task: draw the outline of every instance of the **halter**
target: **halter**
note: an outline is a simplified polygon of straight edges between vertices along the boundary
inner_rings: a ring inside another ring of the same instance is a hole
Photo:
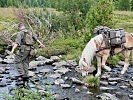
[[[87,66],[82,65],[84,66],[82,70],[84,71],[88,71],[90,66],[91,68],[92,66],[92,64],[88,64],[85,59],[84,57],[83,60],[87,65]]]

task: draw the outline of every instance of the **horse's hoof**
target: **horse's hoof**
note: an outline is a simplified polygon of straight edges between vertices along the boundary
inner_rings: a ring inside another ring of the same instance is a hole
[[[97,73],[99,74],[94,75],[97,77],[98,77],[102,74]]]
[[[121,72],[122,75],[127,71],[127,67],[124,67]]]
[[[103,68],[110,72],[111,70],[111,68],[107,66],[106,66]]]
[[[86,73],[82,73],[83,78],[84,77],[87,76]]]
[[[108,69],[109,73],[112,69],[110,68]]]
[[[122,75],[126,72],[122,70],[121,73]]]

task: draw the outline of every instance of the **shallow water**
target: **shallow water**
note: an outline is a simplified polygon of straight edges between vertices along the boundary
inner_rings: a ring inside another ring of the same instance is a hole
[[[73,68],[70,72],[68,72],[60,77],[68,84],[72,86],[70,88],[65,89],[58,85],[53,84],[53,82],[56,80],[53,78],[49,78],[47,74],[43,74],[39,73],[40,70],[45,69],[51,69],[51,72],[49,73],[53,73],[53,66],[49,65],[44,65],[46,66],[41,66],[37,67],[36,73],[37,77],[39,80],[38,84],[43,87],[46,88],[48,87],[51,92],[55,95],[57,96],[56,99],[57,100],[98,100],[98,98],[96,96],[102,93],[106,92],[112,94],[116,94],[117,91],[117,97],[121,100],[131,100],[128,96],[130,93],[132,96],[133,92],[133,88],[131,87],[130,86],[124,89],[125,88],[122,88],[118,87],[126,84],[130,84],[128,82],[129,78],[130,80],[133,76],[133,74],[130,73],[133,73],[133,67],[130,67],[125,75],[121,76],[121,78],[124,80],[117,83],[119,84],[115,85],[117,86],[107,85],[114,88],[116,88],[116,90],[108,91],[100,91],[99,88],[92,88],[84,89],[83,86],[84,85],[72,83],[72,80],[71,82],[70,78],[73,77],[77,79],[82,80],[83,78],[80,73],[76,72]],[[6,67],[10,67],[10,69],[5,71],[7,72],[6,74],[2,73],[0,75],[5,77],[1,78],[2,80],[0,83],[2,83],[7,84],[7,81],[12,81],[11,80],[11,78],[18,74],[17,73],[17,72],[14,64],[0,64],[0,67],[4,68]],[[9,82],[7,86],[3,87],[0,87],[0,100],[3,100],[3,93],[9,93],[9,89],[7,89],[11,86],[15,88],[16,88],[15,81],[14,79],[12,82]],[[120,68],[113,68],[113,69],[110,76],[113,77],[120,77],[119,75],[120,71]],[[75,92],[75,89],[79,89],[81,91],[79,92]],[[87,94],[87,91],[89,91],[93,93],[94,94]],[[31,81],[30,84],[33,85],[32,89],[34,90],[34,85]],[[65,81],[66,76],[68,79],[66,80]],[[104,72],[103,73],[104,75]]]

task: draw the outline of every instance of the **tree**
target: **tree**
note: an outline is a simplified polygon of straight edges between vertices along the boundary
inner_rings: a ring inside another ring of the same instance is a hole
[[[119,10],[127,10],[125,11],[130,10],[130,1],[132,0],[119,0],[119,5],[118,6]]]
[[[118,10],[127,10],[125,11],[130,10],[132,9],[132,0],[114,0],[115,8]]]
[[[91,7],[87,14],[86,21],[86,25],[88,26],[86,26],[88,31],[85,37],[85,42],[89,42],[88,41],[90,38],[92,34],[94,29],[96,26],[100,26],[101,25],[110,27],[113,26],[113,8],[114,10],[113,4],[113,0],[98,0],[100,1],[96,1]]]
[[[0,7],[5,7],[7,3],[7,0],[0,0]]]
[[[131,0],[130,4],[131,2],[131,11],[133,11],[133,0]]]

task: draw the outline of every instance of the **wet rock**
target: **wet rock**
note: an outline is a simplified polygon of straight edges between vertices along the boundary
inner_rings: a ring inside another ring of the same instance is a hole
[[[31,61],[29,64],[29,68],[36,67],[37,66],[41,66],[45,65],[45,62],[47,61]]]
[[[66,68],[60,68],[54,71],[56,73],[60,73],[65,74],[67,72],[72,71],[70,69]]]
[[[106,80],[111,77],[109,76],[111,75],[105,74],[104,73],[101,77],[101,79],[105,79]]]
[[[122,79],[120,78],[109,78],[108,81],[120,81]]]
[[[124,78],[122,78],[121,81],[127,82],[130,81]]]
[[[133,86],[133,81],[131,79],[129,82],[131,86],[132,88]]]
[[[87,86],[84,86],[83,84],[82,89],[84,90],[88,90]]]
[[[45,62],[45,64],[50,64],[51,66],[54,62],[54,60],[50,59],[46,59]]]
[[[48,75],[48,77],[55,78],[55,79],[60,78],[61,78],[61,74],[57,73],[53,74]]]
[[[7,55],[3,61],[5,63],[9,63],[7,64],[11,63],[14,63],[14,59],[15,61],[14,57],[15,59],[14,55],[8,55],[8,57]]]
[[[117,85],[117,82],[115,81],[113,82],[109,82],[110,85],[115,86]]]
[[[3,78],[5,76],[0,75],[0,78]]]
[[[125,62],[123,61],[119,61],[118,64],[122,66],[123,66]]]
[[[29,71],[29,76],[31,77],[35,76],[35,73],[31,71]]]
[[[75,78],[69,78],[71,79],[73,83],[80,84],[85,84],[83,82]]]
[[[5,70],[5,68],[4,67],[0,67],[0,72],[4,72]]]
[[[38,90],[38,92],[44,95],[48,95],[49,93],[47,91],[43,90]]]
[[[35,77],[34,76],[31,80],[33,81],[31,82],[39,82],[39,78]]]
[[[8,85],[6,83],[0,82],[0,87],[6,87]]]
[[[97,95],[97,98],[104,100],[119,100],[116,96],[109,93],[102,93],[101,95]]]
[[[3,60],[0,56],[0,64],[1,62],[2,64]]]
[[[70,88],[72,86],[68,84],[61,84],[59,85],[63,88]]]
[[[59,67],[65,66],[68,67],[73,67],[77,66],[77,65],[76,61],[72,60],[65,60],[67,61],[56,62],[51,65]]]
[[[80,91],[77,87],[75,90],[76,93],[79,93]]]
[[[132,74],[133,73],[133,69],[129,68],[127,71],[128,74]]]
[[[6,83],[10,83],[9,84],[13,82],[13,80],[7,80]]]
[[[77,86],[73,85],[72,84],[72,88],[75,88]]]
[[[106,86],[108,85],[108,82],[104,81],[100,81],[100,84]]]
[[[35,67],[30,67],[29,70],[32,71],[36,71],[38,69]]]
[[[118,67],[119,68],[123,66],[119,65],[115,65],[115,67]]]
[[[9,74],[9,72],[8,71],[4,71],[4,72],[1,73],[3,74]]]
[[[96,72],[96,68],[93,66],[92,65],[89,69],[88,74],[92,74],[95,70]]]
[[[122,92],[115,92],[116,96],[120,99],[118,100],[131,100],[129,98],[129,94],[125,92],[124,93]]]
[[[53,71],[50,69],[44,69],[40,70],[40,74],[41,73],[45,74],[51,72]]]
[[[53,85],[55,80],[56,79],[50,78],[52,77],[47,77],[47,79],[45,79],[45,84],[48,85]]]
[[[106,91],[110,90],[113,91],[111,90],[116,90],[116,88],[110,87],[100,87],[101,92],[102,91]]]
[[[123,85],[118,87],[121,87],[119,88],[125,89],[129,87]]]
[[[64,83],[64,80],[62,79],[58,79],[53,82],[57,85],[59,85]]]
[[[87,94],[92,95],[93,95],[93,93],[89,91],[87,91]]]
[[[12,91],[15,90],[15,87],[9,86],[8,88],[10,95]]]
[[[72,100],[67,97],[59,100]]]
[[[68,80],[69,78],[68,77],[64,77],[64,80]]]
[[[133,99],[133,95],[129,95],[129,98],[132,99]]]
[[[46,61],[44,60],[48,59],[43,56],[40,56],[35,59],[38,61]]]
[[[5,67],[5,70],[10,70],[12,68],[9,67]]]
[[[58,99],[60,96],[61,95],[56,93],[52,96],[54,96],[54,100],[58,100]]]
[[[51,56],[50,59],[54,61],[56,61],[60,60],[60,57],[58,56]]]

